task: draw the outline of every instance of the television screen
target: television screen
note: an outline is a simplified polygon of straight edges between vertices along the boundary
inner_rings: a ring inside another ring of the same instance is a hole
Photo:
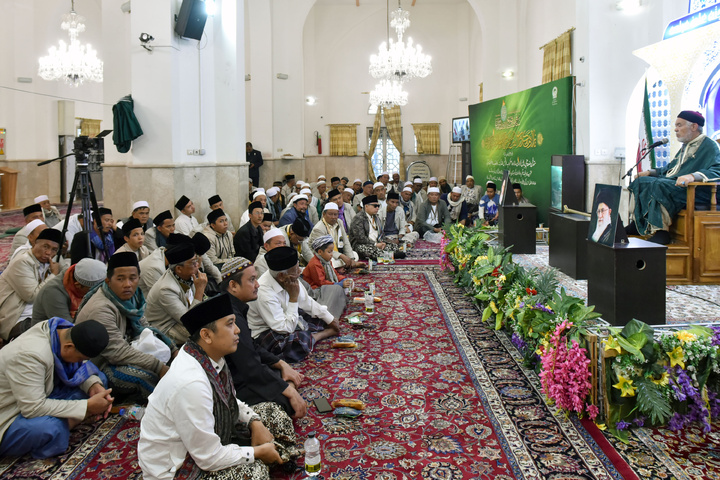
[[[550,205],[551,209],[557,210],[562,212],[563,208],[562,201],[562,165],[551,165],[551,200]]]
[[[469,117],[461,117],[457,118],[452,118],[452,143],[461,143],[470,141],[470,134]]]

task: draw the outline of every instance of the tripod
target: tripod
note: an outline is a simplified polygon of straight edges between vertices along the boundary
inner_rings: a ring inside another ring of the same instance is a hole
[[[81,204],[81,211],[83,218],[83,227],[82,234],[87,240],[86,244],[87,248],[86,254],[88,258],[93,258],[92,253],[92,245],[90,239],[90,230],[93,219],[91,211],[98,212],[98,207],[95,192],[90,175],[88,157],[87,153],[75,148],[72,153],[50,160],[44,161],[37,164],[39,167],[72,155],[74,155],[76,160],[76,168],[72,188],[69,195],[69,200],[62,230],[62,238],[65,240],[74,200],[77,193],[80,198]],[[109,253],[105,244],[101,225],[98,217],[97,222],[104,247],[105,258],[109,258]],[[59,261],[62,254],[61,249],[58,253],[56,261]]]

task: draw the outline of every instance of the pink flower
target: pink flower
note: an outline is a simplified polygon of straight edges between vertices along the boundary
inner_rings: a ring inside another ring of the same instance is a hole
[[[586,412],[587,412],[590,419],[594,421],[598,414],[599,414],[599,410],[597,406],[592,404],[588,404],[586,408]]]

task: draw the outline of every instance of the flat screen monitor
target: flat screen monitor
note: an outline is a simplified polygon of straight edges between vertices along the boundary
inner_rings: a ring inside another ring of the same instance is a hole
[[[452,143],[459,143],[470,142],[470,132],[469,117],[460,117],[452,119]]]

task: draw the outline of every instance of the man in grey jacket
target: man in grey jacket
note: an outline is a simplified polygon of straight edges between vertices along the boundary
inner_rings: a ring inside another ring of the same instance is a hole
[[[98,322],[92,321],[76,326],[66,320],[56,317],[36,325],[0,351],[0,456],[20,456],[28,454],[37,459],[59,455],[67,450],[71,429],[87,418],[108,414],[113,402],[110,390],[106,390],[95,366],[86,360],[99,354],[107,346],[108,338],[106,330]]]
[[[440,200],[440,190],[436,187],[429,187],[427,195],[427,201],[422,204],[418,210],[416,218],[416,227],[417,231],[421,237],[427,232],[439,233],[442,229],[443,224],[450,221],[450,216],[445,202]]]

